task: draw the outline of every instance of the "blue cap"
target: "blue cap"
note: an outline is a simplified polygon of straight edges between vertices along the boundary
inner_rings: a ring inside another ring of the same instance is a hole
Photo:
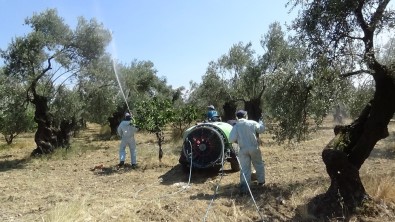
[[[246,117],[247,113],[248,112],[244,110],[240,110],[236,112],[236,116],[239,118],[241,118]]]

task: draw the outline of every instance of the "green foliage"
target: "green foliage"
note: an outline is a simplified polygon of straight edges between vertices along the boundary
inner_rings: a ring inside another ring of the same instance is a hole
[[[135,109],[134,118],[134,124],[139,128],[147,131],[151,133],[155,133],[163,131],[165,127],[168,123],[172,122],[174,117],[174,112],[171,101],[168,99],[163,99],[156,97],[151,98],[153,99],[142,101],[136,105]]]
[[[74,92],[70,92],[64,88],[66,81],[78,80],[77,76],[80,76],[82,70],[92,63],[102,57],[111,38],[111,33],[94,19],[88,21],[83,18],[79,18],[75,30],[72,30],[57,13],[55,9],[49,9],[41,13],[35,14],[31,17],[25,20],[25,24],[32,28],[31,32],[24,36],[13,39],[6,50],[1,51],[1,56],[4,60],[4,74],[15,79],[19,84],[23,84],[25,87],[27,99],[40,112],[35,112],[35,120],[40,127],[36,129],[46,130],[52,132],[38,133],[36,138],[36,142],[42,144],[46,143],[47,150],[43,151],[38,143],[38,151],[49,153],[57,146],[54,138],[49,138],[53,132],[58,132],[55,125],[48,125],[62,122],[66,123],[71,122],[76,119],[69,120],[65,118],[76,118],[77,112],[82,107],[80,98]],[[47,144],[50,141],[55,144]],[[55,114],[51,116],[51,112]]]
[[[131,105],[139,100],[144,100],[153,97],[160,97],[167,98],[172,96],[173,92],[172,88],[168,86],[165,78],[159,78],[157,75],[157,71],[151,61],[143,61],[133,60],[129,66],[124,66],[118,65],[119,73],[119,78],[123,88],[128,96],[128,101]]]
[[[4,73],[9,76],[12,76],[28,85],[27,89],[29,93],[36,92],[50,98],[54,96],[53,86],[59,83],[60,78],[66,79],[59,84],[64,84],[67,79],[70,80],[80,74],[81,70],[91,62],[101,57],[105,51],[105,48],[111,39],[110,32],[95,20],[87,21],[83,18],[79,18],[77,26],[75,30],[71,30],[64,22],[62,18],[57,15],[57,10],[51,9],[35,15],[25,20],[25,24],[30,26],[33,30],[27,36],[14,38],[6,51],[2,51],[1,55],[5,62]]]
[[[349,133],[343,133],[343,132],[336,135],[336,136],[333,140],[333,148],[337,150],[344,151],[347,149],[351,139]]]
[[[196,104],[201,110],[206,110],[206,105],[211,104],[216,107],[220,107],[220,104],[230,99],[230,93],[233,93],[228,88],[224,80],[220,77],[218,68],[218,64],[211,62],[207,69],[206,73],[202,78],[202,82],[199,86],[195,88],[189,97],[188,102]]]
[[[154,67],[154,64],[150,61],[143,61],[133,60],[130,65],[114,64],[116,75],[114,73],[113,78],[118,77],[115,90],[117,92],[117,96],[111,100],[116,108],[110,113],[116,116],[117,110],[124,110],[127,102],[129,109],[133,110],[137,107],[156,96],[158,100],[172,97],[176,92],[169,86],[168,86],[165,78],[160,78],[156,75],[157,71]],[[122,94],[121,88],[124,92]],[[124,97],[126,98],[126,104]]]
[[[366,81],[368,82],[364,82],[356,87],[355,87],[351,93],[352,95],[348,103],[350,115],[351,118],[355,118],[359,116],[361,112],[368,103],[372,100],[374,92],[374,82],[372,81]]]
[[[34,113],[31,106],[28,106],[24,92],[25,89],[20,85],[11,79],[1,75],[0,78],[0,99],[1,103],[0,110],[0,133],[3,134],[7,144],[11,144],[13,140],[18,134],[32,130],[35,126],[33,119]]]
[[[163,155],[162,146],[164,139],[164,129],[168,123],[172,122],[174,115],[174,111],[172,105],[172,101],[168,99],[164,99],[159,97],[154,97],[149,100],[146,100],[139,103],[138,104],[135,109],[135,116],[134,121],[136,126],[141,129],[155,134],[157,138],[157,143],[159,147],[159,161],[161,161]]]
[[[256,76],[252,74],[261,74],[260,70],[257,73],[254,69],[257,67],[256,64],[255,52],[252,48],[252,44],[248,43],[244,45],[241,41],[237,44],[234,44],[230,49],[228,53],[223,55],[218,59],[218,63],[224,77],[224,81],[227,85],[228,93],[231,99],[236,100],[241,100],[239,99],[248,100],[255,96],[248,93],[254,93],[254,90],[246,90],[249,88],[255,89],[257,84],[261,82],[256,80]],[[252,81],[253,85],[249,85],[248,88],[243,87],[243,83],[251,83]]]
[[[311,76],[307,79],[311,88],[307,110],[308,116],[312,116],[318,124],[323,116],[335,105],[344,104],[349,107],[353,117],[357,115],[355,111],[360,112],[360,107],[364,107],[363,103],[369,101],[365,96],[372,95],[372,92],[363,88],[359,89],[354,92],[353,79],[354,75],[369,73],[377,73],[383,70],[376,57],[376,47],[374,39],[383,32],[385,27],[390,27],[394,20],[394,10],[386,8],[389,1],[377,1],[373,0],[355,1],[346,1],[330,0],[318,1],[312,0],[306,1],[292,0],[288,2],[296,6],[300,6],[299,17],[293,22],[293,27],[297,34],[299,45],[304,48],[308,59],[306,64],[308,68],[303,72]],[[376,68],[374,72],[370,71]]]
[[[274,138],[279,142],[295,138],[299,141],[305,138],[305,136],[308,132],[308,124],[307,120],[308,114],[307,106],[311,89],[308,82],[303,74],[280,71],[267,77],[268,85],[269,86],[265,95],[265,110],[267,113],[272,126],[269,130],[274,134]]]
[[[61,120],[81,120],[82,116],[83,101],[79,97],[78,91],[74,91],[64,86],[59,86],[57,89],[57,93],[55,96],[51,105],[51,114],[54,118],[54,126],[59,127]]]
[[[112,61],[109,55],[105,55],[97,60],[92,62],[85,68],[81,72],[78,83],[74,90],[78,92],[79,98],[75,98],[83,102],[81,109],[81,115],[85,120],[96,123],[104,124],[108,121],[108,117],[115,111],[118,104],[125,103],[120,93],[119,87],[117,83]]]
[[[289,2],[295,5],[301,6],[300,15],[293,23],[293,27],[297,32],[299,38],[309,46],[308,48],[312,58],[326,57],[331,65],[342,67],[342,73],[348,73],[355,72],[356,74],[364,72],[356,72],[361,70],[374,69],[378,64],[377,56],[378,48],[375,44],[381,34],[385,34],[393,28],[395,16],[394,10],[388,6],[390,1],[364,0],[362,1],[348,1],[330,0],[318,1],[310,0],[306,1],[290,0]]]
[[[287,39],[279,24],[275,23],[270,26],[269,32],[261,42],[266,51],[261,60],[262,65],[266,71],[265,79],[266,89],[264,96],[264,110],[267,121],[272,123],[268,130],[273,133],[275,139],[279,142],[296,139],[296,141],[300,141],[306,138],[311,131],[317,126],[321,124],[324,117],[328,115],[333,106],[339,99],[341,95],[338,90],[342,88],[342,82],[338,76],[338,71],[334,68],[330,68],[324,58],[316,63],[311,63],[303,43],[294,38]]]
[[[312,115],[310,117],[314,119],[316,125],[320,125],[324,117],[328,116],[335,106],[347,103],[350,97],[350,85],[353,85],[349,79],[341,78],[340,75],[340,68],[334,67],[329,65],[325,59],[323,59],[313,66],[312,65],[311,74],[313,77],[310,82],[310,84],[312,87],[310,99],[309,107],[308,107]]]
[[[172,125],[177,132],[176,135],[177,135],[181,138],[184,131],[191,126],[191,124],[199,118],[199,108],[193,105],[185,105],[181,107],[179,107],[174,109],[174,115],[172,123]]]
[[[212,104],[216,107],[221,107],[228,101],[239,101],[248,100],[257,96],[262,88],[262,81],[260,81],[260,68],[257,64],[254,51],[252,49],[252,44],[250,43],[244,44],[240,42],[231,47],[228,53],[224,54],[216,61],[212,61],[210,62],[205,74],[202,78],[202,83],[192,92],[188,101],[194,103],[203,110],[205,110],[208,104]]]

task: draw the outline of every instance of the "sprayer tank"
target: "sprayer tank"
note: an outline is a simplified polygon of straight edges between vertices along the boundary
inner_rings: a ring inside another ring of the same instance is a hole
[[[201,123],[189,128],[184,132],[183,137],[183,149],[181,153],[180,162],[182,164],[188,164],[188,165],[192,163],[192,167],[197,168],[207,168],[221,165],[224,161],[235,157],[235,152],[232,146],[229,142],[229,135],[233,125],[223,122],[210,122],[208,123]]]

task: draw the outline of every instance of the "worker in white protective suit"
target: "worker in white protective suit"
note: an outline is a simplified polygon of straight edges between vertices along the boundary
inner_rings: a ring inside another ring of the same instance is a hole
[[[128,146],[130,151],[131,159],[131,164],[132,168],[136,168],[137,166],[136,153],[136,144],[135,140],[134,135],[138,130],[138,128],[133,125],[131,121],[131,116],[130,112],[125,114],[125,119],[120,123],[117,129],[117,132],[121,139],[121,141],[119,149],[119,155],[120,163],[117,165],[120,167],[124,166],[126,157],[126,153],[125,150],[126,146]]]
[[[239,149],[238,156],[241,168],[240,175],[240,191],[244,193],[248,192],[248,187],[251,183],[251,162],[254,167],[256,171],[257,180],[259,186],[263,186],[265,183],[265,172],[264,163],[257,138],[257,133],[263,133],[265,129],[264,121],[260,120],[258,124],[258,122],[252,120],[248,120],[247,112],[243,110],[239,110],[236,114],[237,121],[230,132],[229,139],[230,143],[238,143]]]

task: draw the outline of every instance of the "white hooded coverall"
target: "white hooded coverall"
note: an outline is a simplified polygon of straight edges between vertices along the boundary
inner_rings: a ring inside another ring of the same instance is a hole
[[[134,137],[135,131],[136,133],[139,129],[132,125],[130,120],[123,120],[118,127],[117,130],[118,135],[121,137],[121,141],[119,149],[119,155],[120,161],[125,161],[126,155],[125,149],[127,145],[129,147],[131,158],[131,164],[137,164],[136,155],[136,143]]]
[[[258,122],[241,118],[237,122],[233,127],[230,133],[229,138],[230,142],[234,143],[237,142],[239,146],[239,151],[238,156],[240,163],[241,167],[240,180],[241,190],[246,193],[247,189],[246,182],[250,185],[251,181],[251,162],[256,170],[256,172],[258,183],[265,183],[265,177],[264,162],[261,153],[256,135],[256,133],[263,133],[265,129],[265,124],[261,121]],[[245,181],[243,174],[245,175],[247,181]]]

